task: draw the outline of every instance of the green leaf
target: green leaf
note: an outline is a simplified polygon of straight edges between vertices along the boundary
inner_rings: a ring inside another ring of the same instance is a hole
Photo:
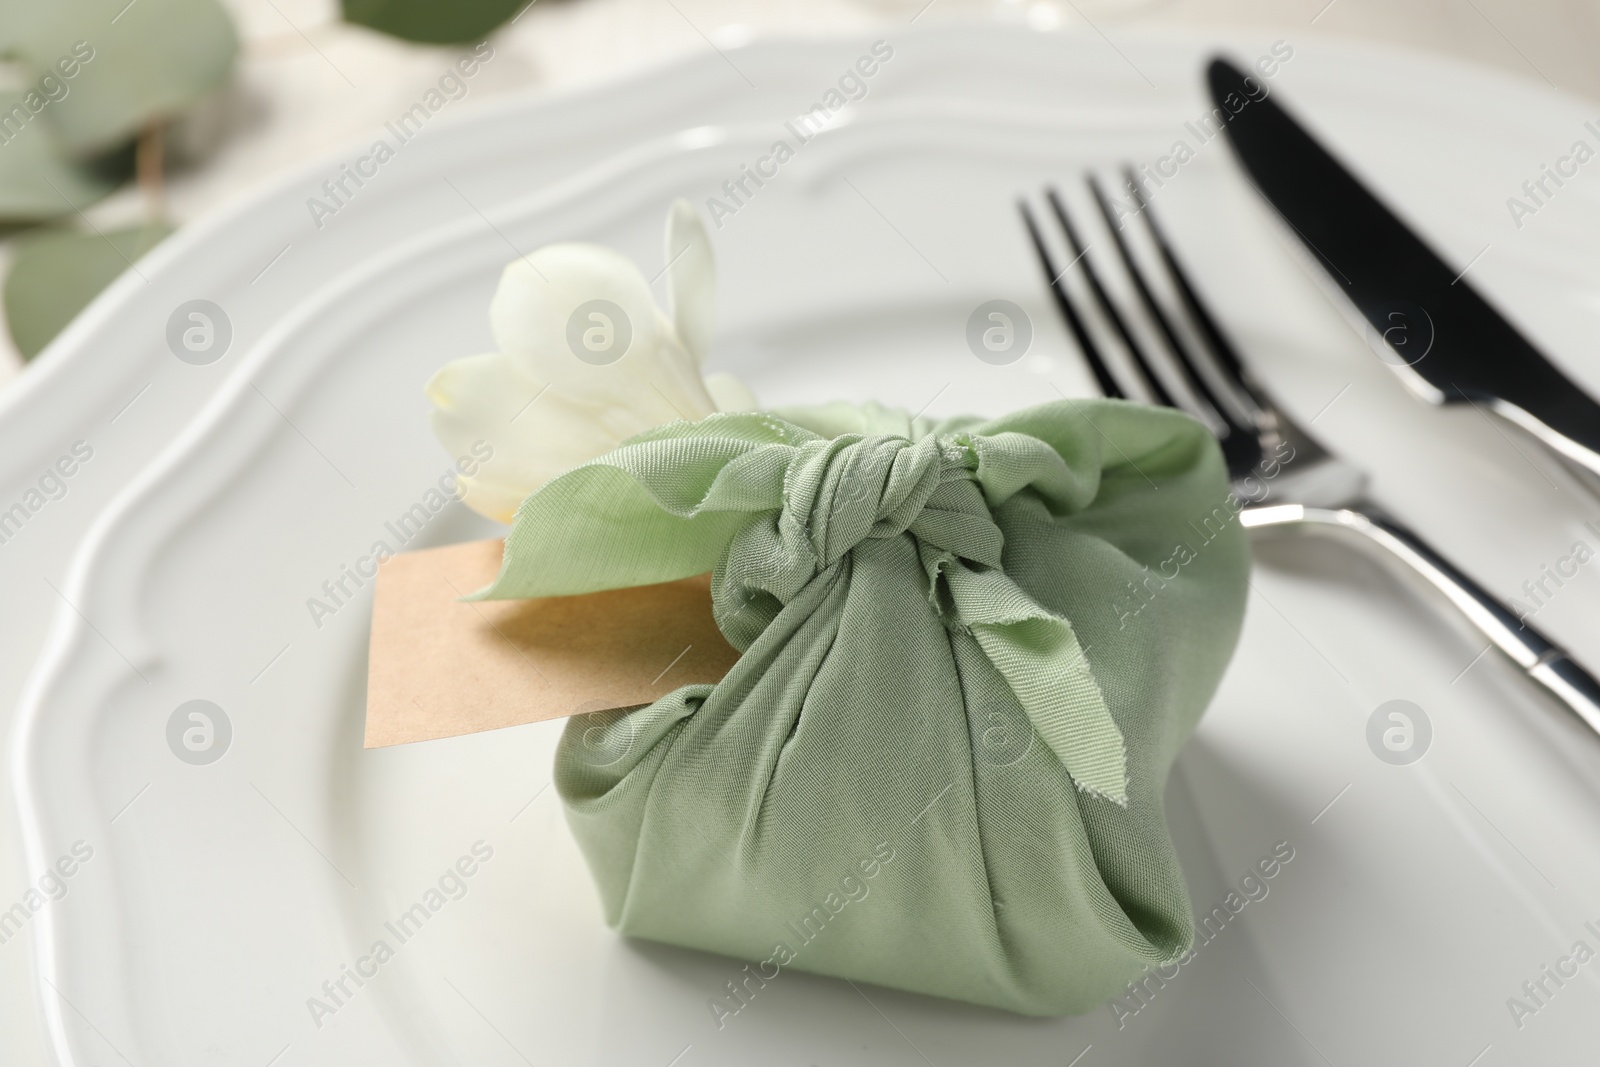
[[[231,20],[217,0],[49,0],[0,0],[0,51],[27,66],[28,88],[47,102],[40,112],[57,130],[64,146],[73,153],[96,152],[120,143],[152,120],[174,115],[206,94],[226,78],[239,47]]]
[[[472,42],[481,39],[528,4],[529,0],[363,0],[340,0],[345,20],[414,42],[447,44]]]
[[[19,239],[11,270],[4,287],[4,306],[12,337],[25,359],[32,359],[97,294],[172,231],[169,226],[159,223],[100,234],[63,229],[46,230]]]
[[[99,169],[77,165],[68,158],[52,126],[27,106],[25,90],[0,90],[0,220],[35,220],[67,215],[107,194],[117,183],[112,176]]]

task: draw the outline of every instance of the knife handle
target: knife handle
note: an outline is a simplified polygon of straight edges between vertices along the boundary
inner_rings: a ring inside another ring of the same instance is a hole
[[[1600,422],[1593,417],[1567,421],[1574,426],[1581,426],[1586,440],[1577,440],[1572,433],[1562,431],[1514,404],[1498,398],[1488,398],[1489,409],[1531,436],[1557,457],[1591,492],[1600,498],[1600,436]],[[1580,393],[1568,398],[1569,404],[1593,406],[1593,402]]]
[[[1367,508],[1317,508],[1298,505],[1277,505],[1244,509],[1240,517],[1246,529],[1295,526],[1347,531],[1382,549],[1443,596],[1478,633],[1518,665],[1531,680],[1579,716],[1596,734],[1600,734],[1600,682],[1553,642],[1523,620],[1409,529]]]

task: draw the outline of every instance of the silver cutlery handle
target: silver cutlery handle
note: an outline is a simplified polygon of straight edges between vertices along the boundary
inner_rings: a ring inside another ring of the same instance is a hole
[[[1500,399],[1491,399],[1489,403],[1490,410],[1527,433],[1553,453],[1591,492],[1600,498],[1600,439],[1600,432],[1588,418],[1581,423],[1586,439],[1577,440],[1569,433],[1564,433],[1520,407]]]
[[[1353,508],[1320,508],[1289,504],[1247,508],[1239,515],[1244,526],[1251,529],[1290,526],[1333,528],[1350,532],[1382,548],[1446,598],[1483,637],[1513,660],[1532,680],[1576,713],[1590,728],[1600,735],[1600,683],[1561,649],[1405,527],[1370,511]]]

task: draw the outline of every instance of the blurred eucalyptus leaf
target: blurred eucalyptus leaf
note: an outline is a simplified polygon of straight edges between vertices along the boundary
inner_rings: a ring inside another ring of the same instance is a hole
[[[37,114],[29,110],[25,101],[26,90],[0,89],[0,220],[38,220],[73,214],[74,210],[103,197],[118,184],[116,177],[104,168],[81,166],[68,159],[53,128]]]
[[[480,40],[529,4],[530,0],[456,0],[446,3],[435,0],[340,0],[345,20],[406,40],[423,43],[454,44]]]
[[[32,359],[96,295],[172,231],[164,222],[137,227],[98,233],[63,228],[37,231],[18,239],[14,259],[4,287],[4,307],[13,340],[25,359]]]
[[[226,78],[239,48],[233,23],[216,0],[0,0],[0,53],[24,65],[33,83],[28,89],[47,101],[42,110],[70,152],[81,154],[103,150],[121,142],[153,120],[168,118],[208,93]]]

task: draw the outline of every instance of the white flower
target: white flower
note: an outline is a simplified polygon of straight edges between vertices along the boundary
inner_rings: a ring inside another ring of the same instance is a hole
[[[754,410],[754,397],[730,375],[701,376],[700,364],[709,347],[714,325],[714,269],[708,235],[693,208],[681,199],[669,211],[666,231],[669,314],[659,310],[637,265],[618,252],[595,244],[552,244],[510,263],[504,270],[489,312],[498,352],[455,360],[442,367],[427,384],[434,432],[453,457],[475,456],[477,441],[492,446],[493,456],[457,482],[464,502],[487,517],[509,524],[522,500],[552,478],[613,448],[629,437],[677,419],[695,420],[717,411]]]

